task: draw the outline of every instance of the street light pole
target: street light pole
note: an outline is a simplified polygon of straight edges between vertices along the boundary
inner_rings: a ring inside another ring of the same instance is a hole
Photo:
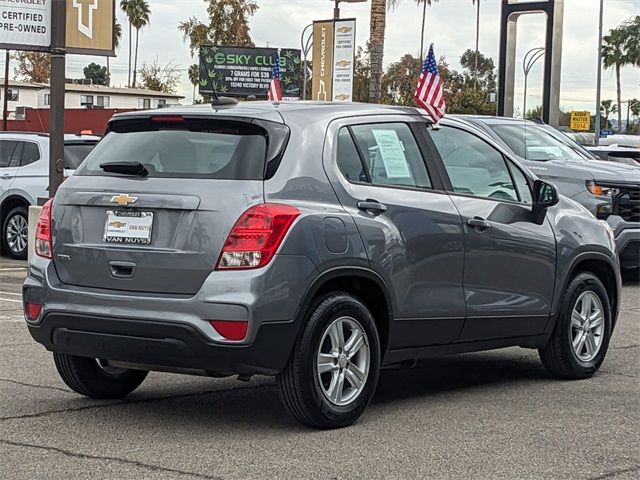
[[[6,131],[8,130],[8,104],[9,82],[9,71],[10,53],[7,48],[6,52],[4,80],[3,108],[3,130]]]
[[[340,17],[340,11],[339,4],[341,0],[335,0],[334,15],[334,20],[338,20]]]
[[[595,126],[594,145],[598,147],[600,138],[601,120],[600,114],[601,104],[601,88],[602,66],[602,50],[603,28],[603,20],[604,0],[600,0],[599,25],[598,49],[597,74],[596,99]]]
[[[307,94],[308,68],[308,57],[312,47],[313,43],[313,31],[309,34],[305,41],[305,36],[310,28],[313,28],[313,24],[308,24],[305,28],[302,33],[301,38],[301,46],[303,57],[303,93],[302,100],[306,100]]]
[[[524,91],[523,112],[522,117],[526,120],[528,77],[529,74],[536,62],[545,55],[545,49],[541,47],[537,47],[530,50],[526,53],[523,60],[524,82]]]

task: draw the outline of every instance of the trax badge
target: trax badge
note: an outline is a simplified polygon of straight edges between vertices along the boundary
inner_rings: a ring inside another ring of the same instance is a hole
[[[137,202],[138,198],[139,197],[132,197],[127,194],[120,194],[112,197],[110,201],[112,203],[116,203],[121,206],[127,206],[136,202]]]

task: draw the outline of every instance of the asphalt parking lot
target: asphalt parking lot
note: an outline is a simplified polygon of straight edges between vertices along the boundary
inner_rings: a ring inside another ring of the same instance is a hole
[[[640,281],[628,277],[625,282],[621,316],[607,359],[598,375],[587,381],[565,382],[548,379],[534,351],[515,349],[457,356],[426,362],[413,370],[384,371],[375,400],[357,425],[338,431],[312,431],[297,424],[280,404],[273,379],[255,377],[249,384],[230,379],[213,379],[153,373],[127,401],[91,401],[75,395],[58,378],[50,354],[32,341],[22,320],[20,286],[26,272],[25,263],[0,259],[0,479],[85,479],[89,478],[148,479],[255,479],[287,478],[298,479],[448,478],[525,479],[635,479],[640,477]]]

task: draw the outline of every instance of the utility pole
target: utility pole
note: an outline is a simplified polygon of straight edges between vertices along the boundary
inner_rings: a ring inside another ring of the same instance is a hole
[[[49,198],[53,198],[63,181],[64,163],[64,133],[66,58],[66,0],[54,0],[52,4],[52,37],[51,60],[51,80],[50,91],[51,95],[50,118],[49,189]]]
[[[602,50],[603,28],[603,22],[604,0],[600,0],[599,25],[598,50],[597,80],[596,103],[595,128],[594,145],[599,146],[601,123],[600,111],[601,105],[601,88],[602,66]]]
[[[8,132],[8,104],[9,82],[9,71],[10,53],[8,49],[6,51],[5,66],[4,81],[3,112],[3,130]]]

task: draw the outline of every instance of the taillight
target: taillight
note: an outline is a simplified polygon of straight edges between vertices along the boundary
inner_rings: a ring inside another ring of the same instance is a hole
[[[53,199],[50,199],[43,207],[39,216],[36,228],[35,243],[35,253],[43,258],[52,259],[52,249],[51,214]]]
[[[227,340],[236,341],[245,340],[248,328],[248,321],[225,321],[213,320],[209,322],[219,334]]]
[[[301,212],[296,207],[280,204],[261,204],[250,208],[241,215],[231,231],[225,243],[216,268],[218,270],[261,268],[269,263],[276,252],[289,229]]]

